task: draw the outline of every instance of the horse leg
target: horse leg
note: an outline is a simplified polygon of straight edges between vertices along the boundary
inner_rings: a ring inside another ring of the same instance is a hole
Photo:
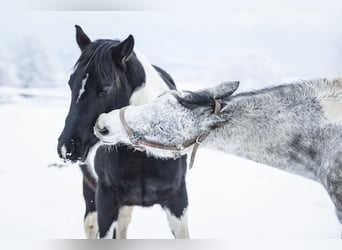
[[[87,239],[93,239],[97,238],[98,234],[98,229],[97,216],[95,200],[96,182],[95,178],[89,175],[89,173],[87,169],[89,167],[85,164],[81,164],[80,167],[82,171],[83,175],[83,195],[85,203],[86,209],[84,219],[84,228],[85,234]]]
[[[188,239],[189,237],[188,227],[187,214],[188,200],[186,188],[184,179],[181,187],[178,192],[176,192],[172,197],[171,196],[163,206],[166,212],[168,222],[173,235],[177,239]]]
[[[99,178],[99,180],[96,195],[96,201],[98,214],[99,236],[101,238],[105,238],[109,239],[116,238],[116,233],[118,216],[119,212],[119,205],[117,202],[117,196],[113,189],[102,184]]]
[[[117,228],[116,239],[126,239],[127,235],[127,230],[129,223],[130,223],[133,209],[133,206],[122,206],[121,208],[120,206],[119,212],[117,224]]]
[[[89,187],[89,186],[85,180],[83,180],[83,195],[86,207],[86,210],[84,218],[84,228],[85,234],[87,239],[93,239],[97,238],[98,234],[98,229],[97,216],[95,200],[95,191]]]
[[[342,164],[338,164],[338,167],[336,164],[330,169],[329,173],[326,178],[324,185],[329,195],[335,206],[335,211],[338,219],[342,226]],[[342,239],[342,235],[341,233],[341,237]]]

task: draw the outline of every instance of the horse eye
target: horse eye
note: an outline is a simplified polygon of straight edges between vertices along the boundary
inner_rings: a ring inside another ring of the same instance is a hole
[[[97,96],[100,97],[102,97],[108,94],[107,93],[106,91],[102,91],[100,92],[99,92]]]
[[[111,89],[111,87],[103,87],[99,93],[98,92],[98,97],[102,97],[107,95],[110,91]]]

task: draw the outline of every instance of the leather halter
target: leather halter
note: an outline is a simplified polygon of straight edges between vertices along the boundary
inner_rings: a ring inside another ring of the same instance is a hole
[[[137,150],[143,152],[145,151],[145,146],[158,149],[172,151],[175,159],[181,157],[181,151],[193,145],[189,166],[190,170],[193,165],[196,153],[199,147],[209,134],[210,130],[201,132],[196,138],[187,141],[182,144],[174,146],[169,146],[153,142],[150,142],[141,138],[136,137],[133,131],[126,122],[125,117],[125,110],[128,108],[126,107],[120,109],[120,113],[119,114],[121,122],[126,132],[133,147]],[[221,105],[221,100],[215,99],[215,105],[213,114],[218,115],[221,109],[222,103]]]

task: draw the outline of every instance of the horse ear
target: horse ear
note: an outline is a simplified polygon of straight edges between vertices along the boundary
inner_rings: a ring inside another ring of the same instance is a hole
[[[123,65],[124,65],[131,55],[133,51],[134,45],[134,37],[131,35],[129,35],[126,39],[113,48],[112,52],[113,60],[122,64]]]
[[[216,99],[223,99],[228,97],[232,95],[237,89],[239,85],[239,81],[235,81],[231,82],[224,82],[212,88],[206,90]]]
[[[82,52],[91,42],[91,41],[88,36],[87,36],[79,25],[75,25],[76,31],[76,40],[78,45]]]

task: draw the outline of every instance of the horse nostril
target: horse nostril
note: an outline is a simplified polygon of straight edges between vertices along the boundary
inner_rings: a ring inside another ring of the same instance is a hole
[[[109,134],[109,130],[105,127],[101,128],[98,127],[97,131],[99,131],[97,132],[103,136],[105,136]]]

